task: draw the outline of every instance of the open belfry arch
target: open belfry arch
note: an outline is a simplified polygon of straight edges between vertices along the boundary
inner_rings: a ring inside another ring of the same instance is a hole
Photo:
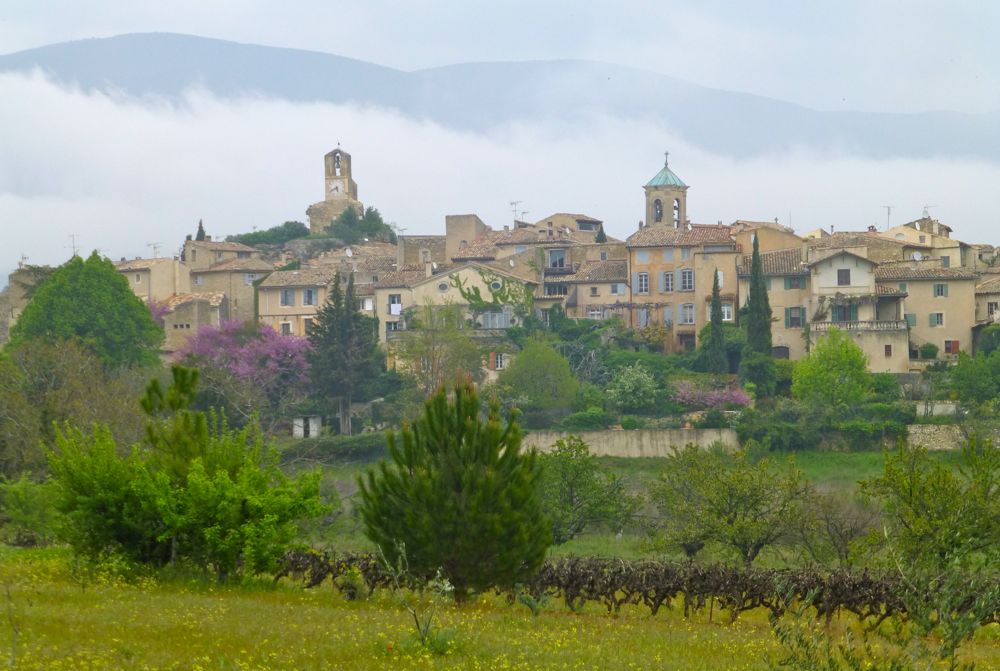
[[[646,226],[665,224],[674,228],[684,228],[688,224],[686,204],[686,195],[688,187],[669,167],[669,152],[665,152],[665,160],[663,168],[644,186],[646,197],[646,213],[645,222]]]

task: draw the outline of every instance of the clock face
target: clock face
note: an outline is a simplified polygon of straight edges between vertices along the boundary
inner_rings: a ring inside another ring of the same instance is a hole
[[[347,193],[346,186],[346,181],[337,179],[339,180],[330,180],[328,183],[328,193],[331,198],[341,198],[346,197]]]

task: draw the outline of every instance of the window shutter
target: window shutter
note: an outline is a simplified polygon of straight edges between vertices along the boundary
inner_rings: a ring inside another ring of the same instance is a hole
[[[639,287],[638,276],[638,272],[633,272],[631,279],[631,289],[633,294],[638,292]]]
[[[858,305],[850,305],[850,321],[858,321]]]
[[[664,324],[672,324],[673,318],[672,307],[668,306],[663,308]]]
[[[935,326],[935,317],[934,313],[930,313],[929,316],[929,326]]]
[[[791,308],[786,307],[784,310],[785,328],[790,328],[791,312]],[[787,277],[786,280],[787,282]]]
[[[665,293],[665,286],[666,282],[665,277],[666,277],[665,273],[661,272],[657,273],[658,279],[658,291],[661,293]]]
[[[946,297],[948,296],[948,286],[947,284],[943,284],[943,296]]]
[[[677,268],[674,272],[674,291],[680,291],[682,286],[681,283],[681,270]]]
[[[497,353],[494,351],[489,353],[488,368],[490,370],[496,370],[496,365]]]
[[[791,277],[786,276],[785,278],[784,276],[784,289],[789,291],[792,287],[791,286]]]

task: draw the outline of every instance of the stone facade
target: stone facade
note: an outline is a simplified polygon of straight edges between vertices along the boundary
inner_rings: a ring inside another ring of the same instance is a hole
[[[311,231],[314,235],[324,233],[327,227],[344,212],[349,208],[354,208],[359,216],[363,216],[364,206],[358,199],[358,189],[352,173],[351,156],[338,147],[324,156],[324,199],[309,206],[306,211]]]
[[[165,258],[122,260],[115,265],[118,272],[125,276],[134,293],[148,304],[167,301],[171,296],[190,292],[190,269],[177,259]]]

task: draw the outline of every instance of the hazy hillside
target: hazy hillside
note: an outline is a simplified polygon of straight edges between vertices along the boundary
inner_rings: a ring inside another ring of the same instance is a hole
[[[653,120],[699,146],[721,153],[739,156],[766,154],[794,147],[847,151],[873,157],[963,156],[1000,161],[1000,113],[978,115],[947,112],[912,114],[883,114],[817,111],[769,98],[706,88],[682,80],[625,67],[586,61],[550,61],[464,64],[407,72],[324,53],[241,44],[182,34],[137,34],[56,44],[0,57],[0,71],[44,71],[59,82],[138,96],[154,95],[174,99],[195,85],[224,97],[253,93],[296,101],[351,102],[389,107],[414,117],[430,119],[449,127],[480,130],[524,118],[574,119],[594,115]]]

